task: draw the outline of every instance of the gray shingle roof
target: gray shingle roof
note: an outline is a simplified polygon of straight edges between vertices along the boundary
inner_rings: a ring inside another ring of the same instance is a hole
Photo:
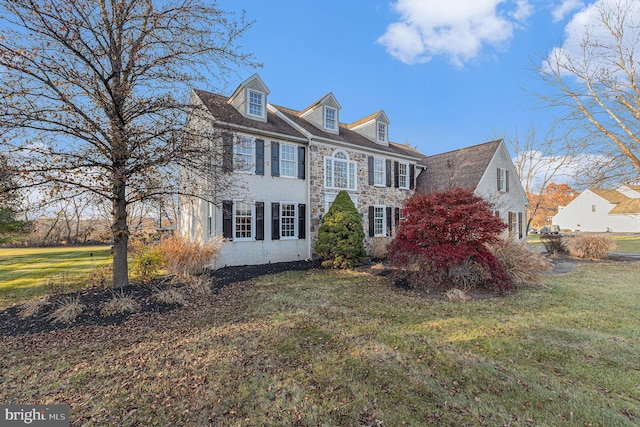
[[[275,133],[297,137],[305,137],[293,126],[276,114],[271,112],[267,112],[267,122],[262,122],[246,118],[227,102],[229,98],[201,90],[193,90],[217,121],[229,124],[229,125],[255,129],[259,131]],[[315,137],[354,145],[359,147],[418,159],[425,155],[410,147],[402,144],[391,143],[387,146],[376,143],[350,129],[344,124],[340,122],[338,135],[321,130],[300,116],[301,112],[281,106],[271,105],[288,119],[307,132]]]
[[[263,122],[246,118],[235,109],[232,105],[227,102],[229,98],[201,90],[194,89],[195,94],[197,95],[213,116],[216,121],[247,128],[252,128],[263,132],[286,135],[303,139],[304,135],[297,130],[276,114],[267,111],[267,121]]]
[[[428,168],[418,176],[417,186],[418,192],[430,193],[461,188],[474,191],[502,141],[496,140],[477,145],[423,158],[417,163]]]

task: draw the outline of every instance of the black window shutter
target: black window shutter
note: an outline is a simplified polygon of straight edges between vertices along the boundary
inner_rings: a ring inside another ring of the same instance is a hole
[[[372,237],[374,236],[374,206],[370,206],[368,207],[369,227],[369,236]]]
[[[298,238],[301,239],[305,239],[306,237],[306,205],[304,204],[298,204]]]
[[[399,163],[398,161],[394,161],[394,186],[395,188],[399,188]]]
[[[386,207],[386,213],[387,231],[387,236],[392,236],[392,208],[390,207]]]
[[[305,179],[305,147],[298,147],[297,150],[298,159],[297,160],[298,165],[297,178],[301,179]]]
[[[507,170],[505,170],[505,188],[506,192],[509,192],[509,171]]]
[[[271,175],[276,177],[279,176],[279,143],[272,140],[271,145]]]
[[[223,238],[233,238],[233,205],[233,201],[223,201],[223,207],[222,211],[223,217]]]
[[[412,163],[409,168],[409,187],[410,189],[414,189],[415,185],[414,180],[415,182],[415,167]]]
[[[264,202],[255,202],[256,220],[256,235],[255,240],[264,240]]]
[[[226,132],[222,134],[223,148],[223,158],[222,160],[223,172],[233,172],[233,138],[232,134]]]
[[[256,166],[255,173],[259,175],[264,175],[264,140],[260,139],[255,139],[256,161]]]
[[[518,217],[519,231],[518,229],[519,238],[522,239],[523,235],[523,214],[522,212],[518,212]]]
[[[279,222],[280,204],[278,203],[273,203],[271,204],[272,208],[272,240],[276,240],[280,239],[279,226],[280,228]]]
[[[391,180],[392,175],[391,174],[391,160],[387,159],[385,162],[386,183],[387,188],[388,187],[391,187],[392,183]]]
[[[497,168],[497,191],[500,191],[501,189],[500,185],[501,175],[501,169],[499,168]]]
[[[373,156],[368,156],[368,184],[370,185],[374,185],[374,160]]]
[[[400,221],[400,209],[401,208],[397,207],[395,209],[395,225],[396,229],[398,228]]]

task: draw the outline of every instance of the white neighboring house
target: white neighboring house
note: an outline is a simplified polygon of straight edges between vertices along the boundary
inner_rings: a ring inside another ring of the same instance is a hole
[[[496,214],[508,225],[507,232],[517,239],[526,239],[526,208],[529,203],[508,150],[503,140],[496,140],[481,144],[427,157],[420,161],[419,165],[427,167],[418,177],[417,186],[417,192],[430,193],[461,188],[473,191],[475,195],[479,196],[492,203]]]
[[[557,225],[564,230],[569,230],[591,232],[640,232],[640,186],[623,186],[615,190],[591,188],[583,192],[565,207],[560,207],[558,213],[552,219],[552,224]]]

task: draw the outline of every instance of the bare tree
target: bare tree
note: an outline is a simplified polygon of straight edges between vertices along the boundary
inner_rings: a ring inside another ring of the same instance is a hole
[[[177,193],[207,197],[202,186],[191,185],[192,181],[177,181],[178,171],[202,182],[215,179],[218,186],[224,186],[224,175],[212,172],[211,165],[222,164],[211,142],[217,137],[208,125],[185,129],[184,122],[206,116],[202,106],[196,105],[188,95],[189,86],[198,81],[223,79],[237,66],[257,66],[249,55],[240,53],[235,43],[251,25],[201,0],[99,0],[92,2],[72,0],[0,0],[0,26],[4,29],[0,39],[0,112],[1,148],[10,153],[19,165],[25,186],[53,185],[60,192],[76,189],[89,191],[110,202],[114,254],[113,285],[120,288],[128,283],[127,247],[129,232],[127,225],[128,208],[132,203],[168,193]]]
[[[563,123],[571,129],[576,137],[584,141],[584,149],[598,154],[593,158],[602,160],[597,165],[591,164],[588,170],[596,170],[630,174],[626,177],[637,181],[640,167],[640,93],[638,69],[640,58],[636,50],[640,41],[640,4],[635,0],[599,0],[584,11],[582,20],[576,20],[568,32],[572,37],[579,31],[582,35],[582,39],[569,38],[562,48],[555,48],[538,69],[538,75],[550,91],[538,94],[546,106],[555,107],[562,112]],[[604,176],[600,173],[591,178],[601,182]],[[616,171],[610,171],[609,166],[615,166]]]
[[[511,147],[514,157],[514,165],[520,178],[528,199],[526,229],[527,233],[536,214],[541,207],[547,186],[556,180],[570,168],[578,164],[577,147],[568,142],[566,136],[556,136],[555,127],[551,127],[545,135],[540,138],[533,124],[528,130],[523,140],[516,129],[515,136],[505,138]]]

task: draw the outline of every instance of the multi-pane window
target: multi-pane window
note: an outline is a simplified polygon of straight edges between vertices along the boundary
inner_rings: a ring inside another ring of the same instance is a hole
[[[296,163],[297,165],[296,157],[297,147],[290,145],[284,144],[280,144],[280,176],[287,177],[296,177]]]
[[[251,239],[253,235],[254,212],[253,205],[242,202],[236,202],[234,205],[234,239]]]
[[[506,169],[502,168],[498,168],[498,191],[502,191],[507,192],[508,190],[508,173]]]
[[[409,187],[408,183],[409,181],[409,169],[408,164],[404,163],[399,163],[398,168],[398,184],[399,188],[406,189],[410,188]]]
[[[385,159],[381,158],[374,158],[374,185],[385,186],[385,175],[386,177],[385,168]]]
[[[381,206],[374,206],[374,236],[386,236],[385,223],[386,225],[385,217],[385,207]]]
[[[387,140],[387,124],[383,122],[377,122],[377,140],[380,142],[386,142]]]
[[[325,127],[326,129],[335,130],[337,129],[337,110],[333,108],[329,107],[325,107],[324,111],[325,113]]]
[[[325,186],[328,188],[336,188],[354,190],[356,189],[356,166],[355,162],[348,160],[347,154],[341,151],[337,151],[334,156],[325,158]]]
[[[264,117],[264,103],[263,101],[264,97],[262,93],[257,91],[249,90],[248,101],[248,113],[253,116]]]
[[[252,138],[244,136],[237,136],[236,142],[234,145],[234,167],[236,171],[241,171],[250,172],[253,170],[254,156],[254,146]]]
[[[280,234],[281,238],[297,238],[296,226],[297,222],[296,214],[297,210],[296,207],[297,205],[293,203],[281,203],[280,222]]]

